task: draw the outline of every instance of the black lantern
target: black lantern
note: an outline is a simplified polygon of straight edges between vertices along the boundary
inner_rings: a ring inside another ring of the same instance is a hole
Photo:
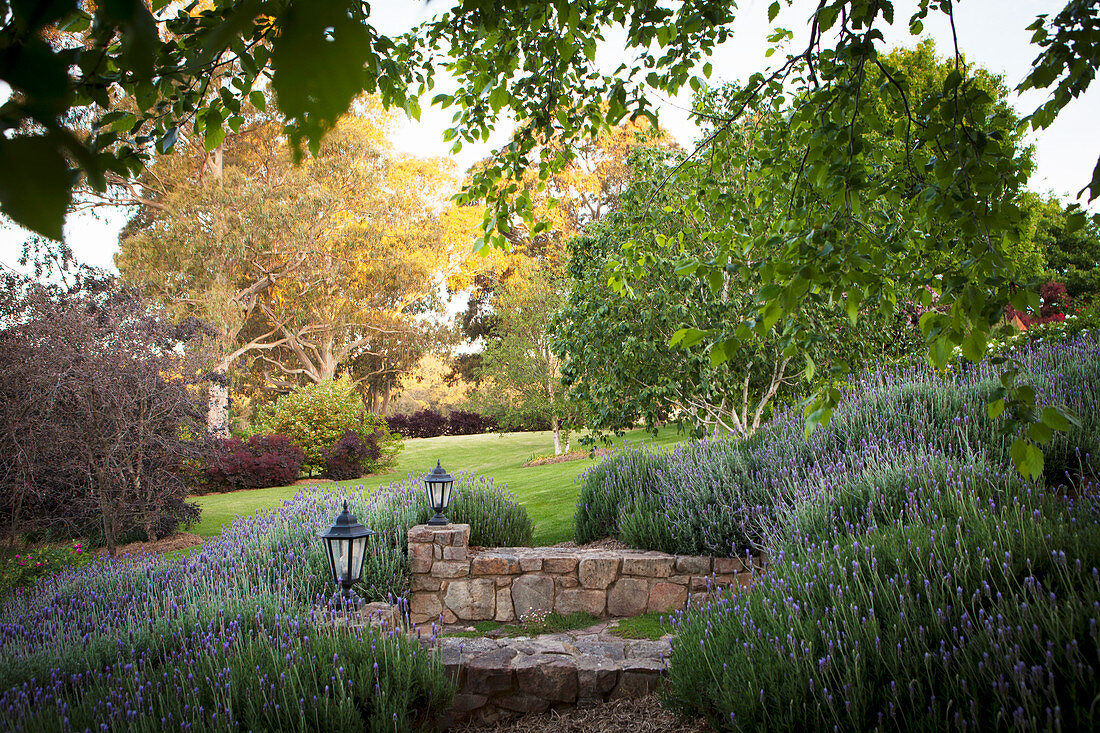
[[[442,514],[447,510],[450,498],[451,489],[454,481],[453,476],[445,471],[437,459],[437,467],[429,474],[425,476],[424,481],[430,505],[436,514],[427,522],[431,526],[449,525],[449,520]]]
[[[325,541],[326,555],[334,581],[343,588],[343,599],[353,601],[358,598],[352,590],[353,585],[360,580],[361,576],[367,540],[374,532],[361,525],[349,511],[346,499],[343,504],[343,510],[332,527],[320,537]]]

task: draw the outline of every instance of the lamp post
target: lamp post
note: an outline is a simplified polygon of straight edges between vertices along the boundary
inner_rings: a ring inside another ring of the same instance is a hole
[[[431,508],[435,511],[435,515],[427,522],[428,526],[441,526],[449,524],[449,520],[444,515],[449,503],[451,490],[454,481],[453,476],[445,471],[437,459],[437,467],[430,473],[425,476],[424,482]]]
[[[345,499],[343,505],[343,510],[331,528],[321,536],[325,543],[326,555],[333,580],[342,587],[342,599],[354,603],[359,600],[352,588],[361,578],[367,538],[374,533],[358,522],[350,513]]]

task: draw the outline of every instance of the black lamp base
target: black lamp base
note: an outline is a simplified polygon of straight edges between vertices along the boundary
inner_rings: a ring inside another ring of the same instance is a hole
[[[444,526],[449,524],[449,520],[440,512],[438,512],[426,523],[430,526]]]

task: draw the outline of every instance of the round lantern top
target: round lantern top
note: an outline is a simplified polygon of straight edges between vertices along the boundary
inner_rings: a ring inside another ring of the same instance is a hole
[[[343,510],[331,528],[320,537],[325,540],[356,539],[374,534],[372,530],[368,529],[357,521],[348,509],[346,498],[343,503]]]
[[[437,462],[437,467],[430,473],[425,476],[425,481],[433,483],[440,483],[453,482],[454,480],[453,476],[444,469],[442,469],[439,459]]]

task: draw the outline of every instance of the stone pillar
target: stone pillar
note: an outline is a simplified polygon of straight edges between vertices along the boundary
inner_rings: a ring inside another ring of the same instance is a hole
[[[408,530],[408,550],[411,576],[409,600],[410,621],[415,625],[438,621],[451,624],[457,619],[444,607],[443,596],[453,579],[466,578],[470,573],[470,561],[468,555],[470,528],[469,524],[450,524],[440,526],[416,525]]]

